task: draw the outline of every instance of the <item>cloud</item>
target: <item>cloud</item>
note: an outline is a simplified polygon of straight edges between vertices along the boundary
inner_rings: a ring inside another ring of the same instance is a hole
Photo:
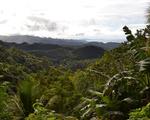
[[[55,22],[53,22],[45,18],[39,17],[32,16],[28,17],[28,20],[32,21],[30,22],[31,23],[26,25],[26,26],[29,30],[33,31],[46,30],[52,32],[53,31],[57,31],[58,27],[57,23]]]
[[[1,19],[0,24],[4,24],[7,23],[8,20],[2,20]]]
[[[18,33],[21,34],[27,34],[32,35],[49,37],[66,38],[82,39],[83,38],[110,40],[110,41],[115,38],[117,39],[119,38],[121,39],[125,37],[122,31],[122,26],[126,25],[134,29],[139,25],[142,27],[146,21],[145,15],[149,0],[43,0],[15,0],[11,1],[9,0],[1,1],[0,8],[0,13],[1,17],[0,24],[0,34],[14,34]]]
[[[82,33],[76,33],[75,36],[84,36],[86,34]]]
[[[42,28],[41,27],[40,25],[33,24],[35,25],[26,25],[27,29],[31,31],[38,31]]]

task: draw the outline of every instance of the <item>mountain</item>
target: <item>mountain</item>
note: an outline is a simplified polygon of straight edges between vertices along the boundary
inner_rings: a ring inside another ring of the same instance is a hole
[[[51,44],[35,43],[31,44],[25,43],[20,43],[22,44],[16,43],[6,42],[0,41],[0,45],[5,46],[7,48],[16,48],[25,51],[34,55],[38,57],[46,57],[51,60],[51,62],[55,65],[65,64],[65,65],[69,63],[69,64],[73,64],[81,60],[91,60],[102,56],[105,50],[103,48],[95,46],[90,45],[88,46],[80,46],[76,47],[68,46],[63,46]],[[73,62],[74,60],[74,63]]]
[[[106,50],[110,50],[115,48],[119,46],[120,44],[121,43],[111,42],[106,43],[100,42],[88,42],[88,40],[82,40],[66,39],[56,39],[52,38],[40,37],[35,36],[23,35],[6,36],[2,36],[1,34],[0,39],[1,40],[2,40],[6,42],[24,43],[32,44],[35,43],[40,43],[47,44],[56,45],[65,46],[78,47],[83,46],[81,47],[86,46],[92,46],[90,45],[100,47]]]
[[[85,43],[84,46],[89,46],[90,45],[100,47],[106,50],[110,50],[116,48],[120,46],[120,43],[112,42],[102,43],[104,42],[87,42],[89,43]]]
[[[0,40],[2,40],[6,42],[10,42],[21,43],[26,42],[30,44],[36,43],[51,44],[59,45],[68,46],[76,46],[81,45],[86,43],[88,42],[84,40],[80,40],[66,39],[61,39],[53,38],[39,37],[35,36],[23,35],[15,35],[13,36],[0,36]]]
[[[95,46],[84,46],[86,47],[82,47],[75,50],[73,52],[77,57],[79,59],[89,59],[101,57],[105,51],[103,48]]]
[[[61,64],[65,65],[65,66],[75,70],[78,68],[84,68],[84,66],[97,58],[99,58],[103,55],[104,51],[110,50],[119,46],[121,44],[110,42],[111,43],[93,42],[88,42],[84,40],[68,40],[62,39],[44,38],[32,36],[26,36],[28,35],[21,36],[17,35],[15,36],[0,36],[0,39],[4,41],[0,41],[0,44],[6,47],[6,48],[10,48],[12,47],[25,51],[34,55],[38,57],[46,57],[56,66]]]

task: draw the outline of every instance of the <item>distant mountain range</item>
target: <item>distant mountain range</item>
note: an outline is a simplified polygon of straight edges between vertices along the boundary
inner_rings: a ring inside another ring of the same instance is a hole
[[[42,37],[33,36],[25,35],[16,35],[12,36],[0,36],[0,40],[2,40],[6,42],[10,42],[21,43],[26,42],[30,44],[37,43],[50,44],[61,45],[65,45],[69,46],[74,45],[72,46],[80,45],[86,43],[86,42],[85,40],[81,40],[65,39],[50,38]]]
[[[13,47],[30,53],[36,56],[41,58],[46,57],[54,64],[52,65],[59,65],[61,64],[66,66],[70,66],[69,68],[73,69],[82,68],[91,61],[102,56],[106,50],[110,50],[119,46],[121,44],[112,42],[109,43],[93,42],[88,42],[84,40],[70,40],[62,39],[44,38],[32,36],[28,36],[24,35],[26,36],[0,36],[0,46],[3,46],[7,48],[11,48]]]
[[[1,34],[0,39],[1,40],[7,42],[23,43],[33,44],[34,43],[50,44],[52,45],[67,46],[77,47],[82,46],[82,47],[85,46],[91,46],[89,45],[100,47],[106,50],[110,50],[119,46],[120,44],[121,43],[111,42],[106,43],[100,42],[89,42],[85,40],[81,40],[67,39],[59,39],[53,38],[39,37],[35,36],[23,35],[5,36],[2,36]]]
[[[82,46],[78,47],[64,46],[50,44],[36,43],[31,44],[25,43],[16,43],[6,42],[0,41],[0,45],[1,45],[7,48],[15,47],[15,48],[23,50],[33,54],[39,57],[44,56],[48,57],[49,58],[55,63],[59,63],[67,59],[72,60],[79,60],[92,59],[97,58],[102,56],[105,50],[103,48],[91,45]]]

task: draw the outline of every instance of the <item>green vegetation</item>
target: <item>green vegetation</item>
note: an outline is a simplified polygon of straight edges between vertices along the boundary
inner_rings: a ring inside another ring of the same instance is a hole
[[[84,67],[90,63],[90,62],[95,60],[95,59],[100,57],[104,54],[105,50],[104,51],[103,45],[101,48],[101,44],[98,46],[94,45],[99,43],[95,43],[93,46],[91,43],[87,44],[80,45],[74,46],[68,46],[53,44],[35,43],[31,44],[27,43],[21,43],[19,44],[15,43],[11,43],[0,41],[0,45],[7,47],[5,48],[10,48],[12,49],[12,53],[14,54],[16,50],[16,55],[19,54],[17,49],[19,49],[27,52],[38,57],[42,57],[44,59],[48,59],[54,65],[52,66],[57,66],[62,65],[68,68],[69,69],[75,70],[80,68],[81,69],[86,68]],[[115,45],[115,43],[107,43],[105,46],[108,44],[109,47],[118,47],[116,46],[120,44],[119,43]],[[20,60],[19,62],[21,62]]]
[[[126,25],[123,29],[126,35],[127,41],[125,42],[119,47],[110,51],[105,52],[102,58],[95,60],[90,63],[90,61],[79,61],[81,65],[85,62],[89,63],[85,69],[77,69],[76,71],[66,68],[62,65],[55,67],[52,64],[48,59],[36,57],[31,54],[15,48],[8,48],[2,45],[0,47],[0,120],[94,120],[143,120],[150,120],[150,46],[150,27],[149,25],[144,29],[138,30],[134,36],[130,29]]]

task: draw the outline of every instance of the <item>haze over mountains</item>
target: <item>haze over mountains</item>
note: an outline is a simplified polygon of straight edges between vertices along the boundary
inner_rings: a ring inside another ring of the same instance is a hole
[[[37,43],[48,44],[56,45],[65,46],[87,46],[91,45],[103,48],[103,49],[108,50],[118,47],[120,44],[121,43],[111,42],[106,43],[100,42],[89,42],[85,40],[81,40],[69,39],[63,39],[51,38],[41,37],[33,36],[25,35],[21,35],[5,36],[1,35],[0,38],[0,40],[7,42],[23,43],[25,42],[29,44]]]

